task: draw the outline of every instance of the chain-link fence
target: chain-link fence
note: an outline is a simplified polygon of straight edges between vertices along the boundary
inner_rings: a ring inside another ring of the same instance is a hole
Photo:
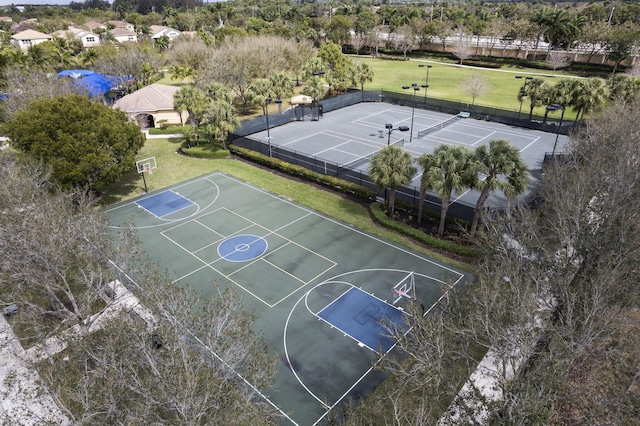
[[[267,116],[263,116],[242,122],[242,126],[230,136],[231,142],[238,146],[297,165],[322,174],[337,177],[376,191],[380,197],[386,197],[385,192],[378,189],[371,181],[367,173],[356,168],[359,164],[338,164],[279,146],[272,146],[267,140],[261,141],[250,137],[249,135],[267,130]],[[365,91],[354,91],[343,95],[321,100],[318,105],[299,105],[283,111],[269,114],[269,124],[270,128],[305,119],[317,120],[323,113],[364,102],[383,102],[412,107],[414,106],[413,94],[380,90],[367,90]],[[572,120],[563,120],[560,129],[557,124],[539,121],[529,121],[528,116],[516,111],[478,105],[471,106],[463,103],[428,97],[420,97],[415,99],[415,107],[455,115],[461,112],[469,112],[472,118],[496,122],[553,133],[566,134],[577,125]],[[472,219],[475,206],[458,201],[449,207],[448,215],[468,221]],[[408,186],[396,189],[396,199],[417,206],[419,199],[419,187]],[[439,210],[441,204],[439,198],[428,194],[425,200],[425,206],[434,210]]]

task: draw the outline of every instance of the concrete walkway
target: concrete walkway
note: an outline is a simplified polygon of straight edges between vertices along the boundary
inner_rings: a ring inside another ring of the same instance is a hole
[[[40,377],[35,369],[30,368],[29,357],[14,334],[4,315],[0,315],[0,424],[21,425],[27,426],[48,424],[63,425],[72,425],[71,421],[59,408],[50,394],[43,390]]]

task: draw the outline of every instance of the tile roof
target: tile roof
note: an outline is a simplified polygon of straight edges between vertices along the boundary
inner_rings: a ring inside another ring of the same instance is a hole
[[[118,107],[124,111],[129,112],[149,112],[165,110],[174,111],[174,103],[173,96],[181,87],[159,84],[155,83],[145,87],[123,97],[115,102],[114,106]]]

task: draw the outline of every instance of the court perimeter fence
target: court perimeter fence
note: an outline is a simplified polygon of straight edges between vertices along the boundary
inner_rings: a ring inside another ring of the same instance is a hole
[[[261,140],[251,137],[252,134],[268,130],[266,116],[262,116],[242,122],[242,126],[230,135],[230,142],[238,146],[300,166],[321,174],[332,176],[352,182],[377,192],[379,197],[387,195],[372,182],[366,172],[357,169],[358,164],[338,164],[293,150],[269,144],[267,140]],[[402,93],[380,90],[367,90],[363,91],[353,91],[346,94],[321,100],[317,105],[300,105],[274,113],[269,113],[269,128],[277,127],[296,121],[319,120],[323,113],[364,102],[383,102],[410,107],[414,106],[413,94]],[[414,102],[416,108],[456,115],[462,112],[468,112],[472,118],[554,133],[568,134],[577,124],[570,120],[563,120],[560,129],[557,122],[528,121],[528,116],[515,111],[477,105],[471,106],[463,103],[428,97]],[[475,206],[460,201],[449,206],[448,215],[468,221],[472,220]],[[419,187],[407,186],[396,189],[396,199],[417,206],[419,201]],[[440,209],[441,202],[435,195],[427,194],[425,198],[425,206],[436,211]]]

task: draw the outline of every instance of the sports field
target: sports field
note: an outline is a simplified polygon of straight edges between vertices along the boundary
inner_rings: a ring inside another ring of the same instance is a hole
[[[385,377],[371,369],[372,365],[389,351],[394,351],[395,341],[389,336],[388,327],[404,330],[406,314],[401,308],[409,297],[414,297],[428,309],[442,294],[445,285],[459,285],[471,278],[463,273],[418,254],[365,233],[225,174],[213,173],[114,206],[107,211],[113,227],[133,223],[149,256],[172,271],[176,285],[190,285],[206,297],[214,297],[213,280],[222,287],[231,286],[242,295],[249,310],[254,310],[258,316],[257,329],[264,334],[279,359],[274,387],[263,390],[264,396],[282,412],[282,424],[312,425],[324,423],[328,411],[337,407],[348,397],[359,397],[372,391]],[[392,290],[400,281],[405,284],[402,291]],[[409,276],[415,285],[407,286]]]
[[[568,140],[566,136],[469,118],[463,113],[456,116],[432,111],[378,102],[366,102],[343,108],[326,114],[318,121],[302,121],[271,128],[269,132],[272,153],[278,158],[280,148],[295,151],[316,159],[358,170],[366,174],[370,158],[379,150],[388,144],[400,145],[416,159],[426,153],[432,153],[435,148],[443,144],[462,146],[472,150],[495,139],[506,139],[518,150],[530,173],[528,192],[537,186],[545,153],[561,152]],[[471,190],[455,195],[453,202],[474,206],[480,193]],[[487,201],[487,206],[503,207],[506,203],[506,197],[500,193],[493,193]],[[267,131],[251,134],[254,139],[267,142]],[[419,188],[421,174],[419,170],[410,186]],[[405,132],[399,130],[400,125],[411,129]],[[386,124],[392,124],[392,132],[387,131]]]

